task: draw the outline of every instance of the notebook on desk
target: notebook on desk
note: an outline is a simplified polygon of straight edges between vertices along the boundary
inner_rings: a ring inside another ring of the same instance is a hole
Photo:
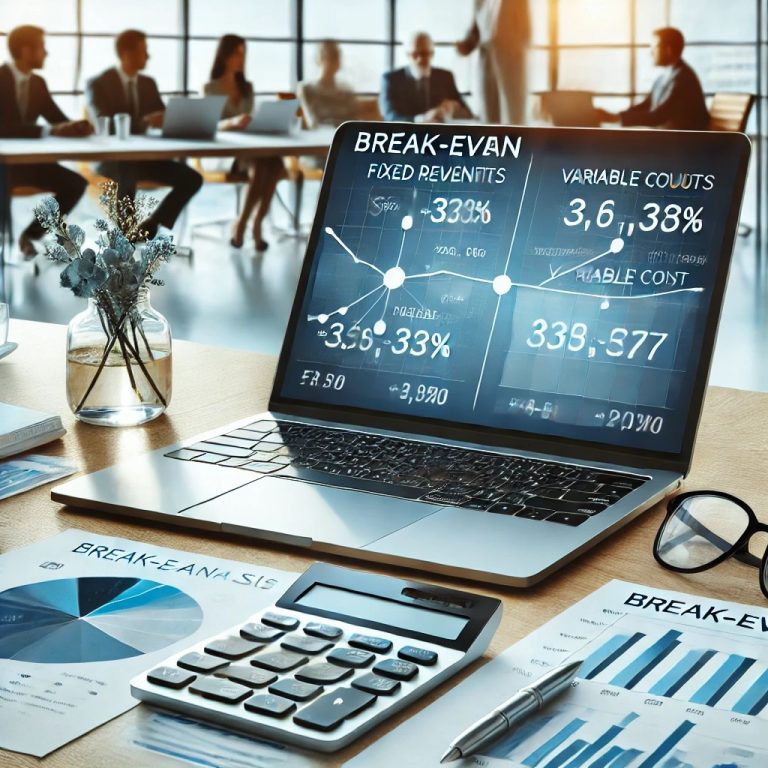
[[[554,126],[561,127],[599,127],[599,119],[593,103],[592,93],[587,91],[549,91],[541,94],[542,106],[544,113],[549,116]]]
[[[249,133],[260,134],[288,134],[296,124],[299,100],[294,98],[260,102],[253,111],[250,121],[244,130]]]
[[[501,584],[528,586],[559,568],[662,498],[689,470],[740,206],[750,145],[743,134],[349,123],[338,129],[331,149],[305,259],[267,411],[59,486],[51,494],[56,501],[113,513],[208,529]]]
[[[182,97],[173,97],[169,99],[163,120],[162,137],[167,138],[206,140],[214,139],[226,100],[226,96],[207,96],[194,98]]]

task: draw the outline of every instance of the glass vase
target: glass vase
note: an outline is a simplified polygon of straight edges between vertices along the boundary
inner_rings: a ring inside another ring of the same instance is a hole
[[[156,418],[166,410],[172,391],[172,356],[170,327],[164,316],[151,307],[148,289],[141,288],[136,303],[125,310],[103,298],[89,299],[87,309],[74,317],[69,324],[67,338],[67,400],[77,419],[92,424],[117,427],[138,425]]]

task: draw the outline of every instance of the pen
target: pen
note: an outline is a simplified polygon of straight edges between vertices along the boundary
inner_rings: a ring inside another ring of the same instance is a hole
[[[550,670],[534,682],[522,688],[509,699],[466,729],[451,742],[440,762],[447,763],[470,755],[492,742],[511,729],[519,722],[542,708],[546,703],[566,690],[570,685],[582,663],[579,659]]]

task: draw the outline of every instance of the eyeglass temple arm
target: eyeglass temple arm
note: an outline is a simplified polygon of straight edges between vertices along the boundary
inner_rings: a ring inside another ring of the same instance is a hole
[[[689,531],[680,534],[668,542],[665,548],[672,548],[687,541],[694,534],[698,535],[707,540],[723,552],[727,552],[732,546],[708,528],[703,525],[691,514],[686,509],[675,512],[679,519],[689,527]],[[761,559],[747,551],[748,539],[732,556],[741,562],[756,567],[760,567]]]

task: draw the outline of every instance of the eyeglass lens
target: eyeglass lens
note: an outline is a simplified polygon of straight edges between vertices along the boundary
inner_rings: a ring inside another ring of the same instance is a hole
[[[712,563],[725,553],[730,552],[749,526],[749,515],[741,506],[725,498],[701,494],[684,499],[666,521],[661,531],[656,553],[665,564],[681,569],[696,569]],[[767,574],[763,573],[764,583]]]

